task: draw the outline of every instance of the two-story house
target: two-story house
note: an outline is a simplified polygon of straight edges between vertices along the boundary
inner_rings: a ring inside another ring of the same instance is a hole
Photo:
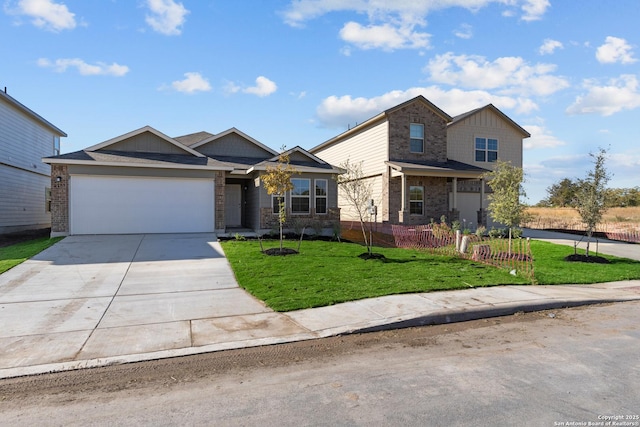
[[[279,207],[277,199],[267,194],[260,180],[269,166],[276,166],[279,153],[235,128],[216,134],[201,132],[172,138],[149,126],[141,128],[79,151],[42,159],[52,166],[52,235],[208,232],[227,233],[242,229],[269,231],[277,222]],[[298,146],[287,151],[291,165],[299,172],[292,176],[293,190],[284,196],[289,228],[297,221],[314,227],[331,229],[340,218],[337,206],[337,185],[332,178],[339,170]]]
[[[50,166],[41,162],[42,157],[60,154],[60,138],[68,136],[64,132],[6,93],[6,89],[0,93],[0,234],[42,229],[51,227],[50,198]]]
[[[451,220],[464,219],[471,223],[486,225],[488,220],[486,215],[487,199],[483,174],[490,170],[497,159],[508,161],[517,166],[522,166],[522,139],[531,135],[492,105],[481,108],[453,118],[421,95],[383,112],[310,150],[314,154],[335,165],[340,165],[346,160],[361,164],[363,175],[372,184],[374,204],[379,207],[376,221],[393,224],[427,224],[444,216]],[[349,204],[338,196],[343,220],[349,221],[357,219]]]

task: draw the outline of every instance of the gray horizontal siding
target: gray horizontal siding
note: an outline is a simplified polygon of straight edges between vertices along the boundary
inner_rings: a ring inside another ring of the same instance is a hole
[[[0,102],[0,163],[32,171],[46,175],[50,175],[50,165],[42,163],[42,157],[53,156],[53,142],[54,134],[47,128],[36,122],[28,116],[4,102]]]
[[[0,233],[32,228],[50,227],[51,221],[51,215],[46,210],[45,188],[50,186],[50,178],[7,166],[0,165],[0,202]]]

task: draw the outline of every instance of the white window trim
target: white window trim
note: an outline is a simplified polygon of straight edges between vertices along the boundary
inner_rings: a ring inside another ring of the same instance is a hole
[[[425,188],[424,186],[414,185],[416,186],[413,185],[409,186],[409,209],[410,215],[419,216],[424,216],[425,204]],[[419,200],[411,199],[411,188],[421,188],[422,190],[422,200]],[[421,202],[422,204],[421,212],[420,214],[416,213],[411,213],[411,203],[413,202]]]
[[[303,180],[309,183],[308,189],[309,187],[309,193],[307,196],[303,195],[294,195],[293,190],[289,192],[290,210],[291,215],[310,215],[311,211],[311,189],[312,191],[311,182],[311,178],[292,178],[292,182],[295,180]],[[294,197],[298,198],[302,198],[306,197],[309,201],[309,209],[305,212],[293,212],[293,199]],[[315,193],[315,187],[313,187],[314,191]]]
[[[473,140],[473,158],[475,162],[480,163],[495,163],[498,159],[498,157],[500,146],[499,138],[496,137],[492,137],[476,135]],[[476,148],[476,139],[485,139],[485,150],[480,150]],[[477,151],[484,151],[485,156],[485,160],[483,161],[476,160],[476,155]],[[489,150],[489,140],[496,140],[497,146],[497,150]],[[496,152],[496,161],[489,161],[489,152]]]
[[[328,213],[329,208],[328,203],[328,197],[329,193],[328,180],[326,179],[315,179],[314,182],[314,206],[315,214],[320,215],[327,215]],[[316,188],[315,186],[317,181],[321,181],[325,182],[325,186],[326,194],[323,196],[318,196],[315,192]],[[326,211],[324,212],[317,212],[317,200],[321,198],[326,200]]]
[[[410,153],[418,154],[422,154],[424,153],[425,145],[425,138],[424,136],[425,128],[424,124],[418,123],[410,123],[410,129],[409,127],[410,132],[409,145],[409,149]],[[422,139],[421,137],[422,143],[422,150],[420,151],[413,151],[411,145],[411,140],[414,139],[419,139],[417,138],[413,138],[411,135],[411,125],[414,125],[421,126],[422,130]]]

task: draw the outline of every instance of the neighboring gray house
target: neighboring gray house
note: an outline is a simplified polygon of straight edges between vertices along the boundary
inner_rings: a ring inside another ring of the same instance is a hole
[[[486,214],[487,203],[486,190],[482,175],[492,169],[497,159],[509,161],[516,166],[522,166],[522,139],[531,136],[523,129],[492,105],[487,106],[453,118],[422,96],[418,96],[386,111],[311,149],[310,152],[337,166],[347,159],[352,163],[361,163],[365,177],[372,185],[374,202],[379,207],[377,221],[392,224],[427,224],[433,219],[437,220],[443,215],[450,220],[465,220],[469,223],[486,225],[490,220]],[[338,195],[343,220],[357,220],[356,212]]]
[[[50,166],[41,162],[42,157],[60,154],[60,138],[68,136],[64,132],[7,94],[6,89],[0,93],[0,234],[47,228],[51,226],[50,199]]]
[[[52,166],[52,235],[196,232],[231,232],[242,229],[269,231],[278,220],[273,200],[262,187],[260,178],[270,164],[275,165],[278,153],[235,128],[216,134],[203,132],[172,138],[148,126],[141,128],[80,151],[42,159]],[[339,220],[336,183],[331,177],[341,171],[298,147],[288,150],[290,162],[301,173],[291,177],[296,189],[285,196],[290,226],[296,221],[319,224],[324,227],[332,227],[331,223]]]

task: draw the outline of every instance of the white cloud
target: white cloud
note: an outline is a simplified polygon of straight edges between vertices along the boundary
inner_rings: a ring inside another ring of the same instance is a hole
[[[554,136],[548,129],[541,125],[524,125],[523,127],[531,134],[531,138],[524,139],[523,143],[524,149],[553,148],[565,145],[567,143]]]
[[[609,116],[621,111],[634,109],[640,107],[640,94],[638,80],[635,75],[621,75],[620,77],[611,79],[604,85],[598,85],[595,80],[585,80],[583,83],[584,88],[587,89],[587,93],[576,98],[575,102],[566,109],[567,114],[599,114],[603,116]]]
[[[8,13],[16,15],[25,15],[32,18],[32,23],[36,26],[43,29],[55,32],[63,30],[70,30],[76,27],[75,14],[69,11],[66,5],[61,3],[57,3],[52,0],[19,0],[15,7],[11,7],[8,1],[5,4],[5,9]]]
[[[461,24],[459,28],[454,31],[454,35],[457,37],[464,39],[471,39],[473,36],[473,29],[471,25],[467,24]]]
[[[524,11],[524,15],[522,16],[522,20],[529,21],[540,20],[546,11],[550,4],[549,0],[525,0],[522,6],[522,10]]]
[[[57,72],[64,72],[71,67],[77,69],[80,74],[85,76],[94,75],[106,75],[119,77],[123,76],[129,72],[129,67],[115,63],[109,65],[101,62],[94,64],[89,64],[78,58],[71,58],[57,59],[54,61],[44,58],[40,58],[37,62],[38,66],[45,68],[51,68]]]
[[[450,115],[454,116],[491,103],[500,109],[514,109],[520,113],[529,113],[538,108],[536,104],[527,99],[493,95],[488,92],[479,90],[467,91],[458,89],[444,90],[436,86],[428,87],[415,87],[403,91],[399,90],[392,91],[379,96],[370,98],[358,97],[354,98],[349,95],[339,96],[330,96],[324,99],[316,110],[316,115],[321,126],[329,128],[346,128],[348,124],[353,124],[362,122],[385,110],[417,96],[422,95]]]
[[[229,82],[226,84],[224,89],[226,93],[231,94],[241,92],[255,95],[261,97],[265,97],[277,91],[277,84],[264,76],[258,76],[255,81],[256,82],[255,86],[248,87],[244,87],[240,86],[233,82]]]
[[[305,22],[332,12],[351,11],[358,13],[366,14],[370,20],[377,20],[383,22],[389,22],[393,19],[404,23],[423,24],[425,18],[430,12],[455,7],[461,7],[474,12],[493,3],[501,4],[510,7],[519,5],[523,13],[522,19],[528,21],[540,19],[550,5],[549,0],[413,0],[397,0],[393,1],[371,0],[292,0],[288,8],[282,13],[286,23],[295,27],[301,27]]]
[[[554,53],[556,49],[562,49],[564,48],[563,44],[559,41],[551,39],[545,39],[543,43],[540,47],[539,50],[539,54],[542,55],[549,55]]]
[[[188,72],[184,74],[185,79],[172,82],[171,87],[175,90],[179,92],[190,94],[194,94],[198,92],[207,92],[212,90],[211,86],[206,78],[203,77],[200,73],[194,72]]]
[[[367,16],[368,24],[363,24],[352,21],[345,23],[339,34],[342,39],[362,49],[371,49],[378,48],[386,50],[401,49],[421,49],[429,46],[429,33],[416,31],[416,27],[426,27],[426,17],[433,11],[456,7],[461,7],[471,11],[476,11],[493,3],[501,4],[509,7],[520,6],[522,11],[522,20],[529,21],[540,19],[549,6],[549,0],[396,0],[392,1],[374,0],[291,0],[289,6],[283,13],[284,21],[294,27],[303,27],[305,22],[333,12],[353,12]],[[463,25],[460,30],[455,31],[456,36],[463,38],[471,37],[471,30]]]
[[[568,81],[564,78],[549,74],[555,70],[556,66],[552,64],[541,64],[529,65],[522,57],[502,57],[490,62],[485,57],[469,55],[456,55],[449,52],[431,59],[424,70],[429,73],[432,81],[465,88],[498,90],[498,94],[526,96],[530,95],[545,96],[550,95],[569,86]]]
[[[636,63],[637,59],[633,57],[633,53],[631,51],[631,47],[625,39],[609,36],[605,40],[604,44],[597,48],[596,55],[597,60],[601,63],[614,63],[618,62],[624,64]]]
[[[186,15],[190,13],[181,3],[177,3],[173,0],[147,0],[146,3],[151,13],[146,16],[146,22],[157,32],[167,35],[177,35],[181,34],[181,28],[186,20]]]
[[[408,26],[395,27],[388,23],[381,25],[370,25],[365,27],[355,22],[349,22],[344,25],[340,32],[340,37],[345,41],[352,44],[361,49],[374,49],[378,48],[389,51],[397,49],[405,49],[426,48],[429,44],[429,34],[414,31],[413,26],[407,25]]]

